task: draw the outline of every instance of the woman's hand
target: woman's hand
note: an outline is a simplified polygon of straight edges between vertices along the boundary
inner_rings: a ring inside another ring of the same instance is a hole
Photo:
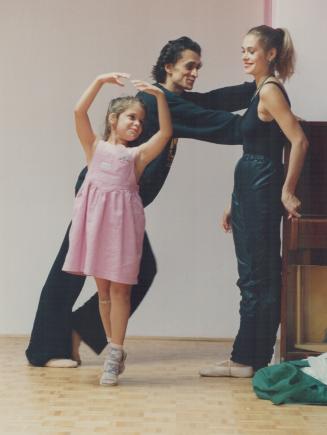
[[[115,84],[120,86],[124,86],[124,84],[121,79],[128,79],[130,78],[130,74],[126,73],[113,72],[111,73],[107,73],[99,75],[97,78],[103,84],[107,83],[110,84]]]
[[[231,220],[231,205],[230,205],[224,210],[223,215],[221,221],[221,226],[225,233],[229,233],[232,231]]]
[[[131,80],[131,83],[140,91],[142,91],[152,95],[156,97],[162,94],[164,94],[162,90],[158,87],[148,83],[144,81],[138,80]]]
[[[283,191],[281,200],[285,208],[288,212],[288,219],[291,219],[292,217],[296,217],[298,218],[302,216],[298,213],[298,211],[299,207],[300,209],[301,204],[300,200],[293,194],[292,193]]]

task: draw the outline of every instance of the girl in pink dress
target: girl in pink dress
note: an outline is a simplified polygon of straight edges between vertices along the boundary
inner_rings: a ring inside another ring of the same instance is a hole
[[[106,130],[104,140],[99,140],[94,133],[88,115],[88,110],[103,85],[107,83],[111,83],[123,86],[122,79],[130,77],[126,73],[110,73],[98,76],[84,93],[76,105],[74,113],[77,134],[84,150],[88,167],[88,173],[74,203],[72,224],[69,236],[69,249],[62,269],[69,273],[94,276],[98,289],[100,314],[109,345],[109,352],[104,364],[104,369],[100,381],[100,385],[117,385],[119,375],[124,369],[124,363],[126,356],[123,346],[130,309],[130,294],[132,285],[137,283],[144,234],[145,222],[143,206],[138,191],[138,181],[147,164],[159,155],[172,135],[171,119],[165,96],[162,90],[145,82],[137,80],[132,81],[138,90],[154,95],[157,100],[160,129],[147,142],[135,147],[129,147],[129,142],[135,141],[141,133],[145,112],[145,108],[141,100],[135,97],[123,97],[114,99],[110,102],[106,119]]]

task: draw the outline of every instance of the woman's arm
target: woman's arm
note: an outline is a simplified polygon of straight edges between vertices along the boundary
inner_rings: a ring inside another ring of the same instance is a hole
[[[225,209],[223,212],[223,213],[220,224],[221,227],[225,233],[229,233],[232,232],[231,215],[231,203],[229,203],[229,204]]]
[[[145,167],[161,153],[169,140],[172,136],[173,132],[170,112],[164,92],[159,88],[142,81],[136,80],[132,80],[133,83],[139,91],[142,91],[155,96],[157,101],[159,129],[149,140],[138,147],[138,153],[136,163],[136,167],[138,175],[141,175]]]
[[[85,153],[88,165],[91,160],[94,150],[94,145],[96,140],[96,136],[92,128],[88,114],[88,110],[93,102],[97,94],[105,83],[112,83],[120,86],[124,86],[120,79],[129,77],[129,75],[124,73],[106,73],[98,76],[85,91],[77,103],[74,109],[75,125],[77,134]]]
[[[260,91],[260,101],[263,105],[263,109],[267,111],[276,121],[285,135],[291,143],[291,149],[287,174],[282,191],[282,201],[284,206],[289,213],[289,219],[293,216],[300,217],[298,210],[301,204],[295,194],[296,187],[303,165],[308,146],[308,141],[299,123],[294,115],[291,111],[287,102],[281,90],[275,85],[267,83]]]

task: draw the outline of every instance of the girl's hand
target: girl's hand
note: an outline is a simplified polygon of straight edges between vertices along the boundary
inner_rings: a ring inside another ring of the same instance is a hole
[[[120,86],[124,86],[124,84],[121,79],[128,79],[130,78],[130,74],[126,73],[112,72],[114,73],[108,73],[102,74],[98,76],[98,80],[100,80],[102,84],[108,83],[113,84],[119,85]]]
[[[140,91],[142,91],[150,94],[155,96],[156,97],[159,95],[164,94],[162,90],[156,86],[150,84],[144,81],[138,80],[131,80],[131,83]]]
[[[281,199],[283,204],[285,208],[288,212],[288,219],[291,219],[292,217],[296,217],[298,218],[302,216],[298,213],[298,211],[299,207],[300,209],[301,204],[300,200],[293,194],[289,192],[282,192],[282,197]]]
[[[229,233],[232,231],[231,220],[231,205],[230,205],[224,210],[223,215],[221,221],[221,226],[225,233]]]

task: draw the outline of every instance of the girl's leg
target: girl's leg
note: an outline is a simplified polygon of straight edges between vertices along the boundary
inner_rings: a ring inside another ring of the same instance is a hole
[[[110,281],[100,278],[95,278],[96,284],[98,289],[99,303],[99,309],[100,315],[102,322],[107,338],[111,338],[111,333],[110,310]]]
[[[132,286],[111,281],[110,287],[111,313],[110,311],[111,335],[111,342],[109,348],[109,352],[104,364],[104,370],[100,380],[100,385],[113,386],[118,384],[118,375],[121,374],[124,369],[124,362],[126,358],[126,354],[123,349],[123,345],[125,337],[128,320],[130,313],[130,303],[131,287]]]
[[[107,344],[106,336],[103,328],[98,306],[98,294],[96,293],[83,305],[73,312],[72,319],[73,329],[78,335],[80,340],[84,341],[95,353],[100,354]],[[145,232],[144,238],[142,255],[138,280],[138,284],[134,285],[131,292],[131,309],[130,316],[133,314],[149,290],[157,271],[156,264],[156,260],[149,240]],[[73,355],[78,355],[78,341],[73,339]]]
[[[111,338],[113,344],[122,346],[124,342],[127,327],[128,319],[130,314],[131,304],[131,285],[124,284],[115,282],[111,282],[110,287],[111,313],[111,334],[112,332]]]

